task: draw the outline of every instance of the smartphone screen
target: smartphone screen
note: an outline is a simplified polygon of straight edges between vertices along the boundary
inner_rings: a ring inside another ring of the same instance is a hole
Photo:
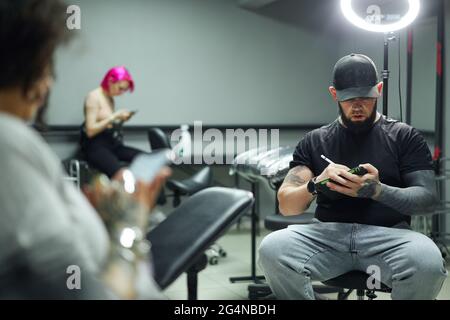
[[[141,154],[136,157],[130,165],[129,169],[134,175],[135,179],[147,183],[152,181],[160,170],[165,166],[171,164],[171,151],[168,149],[162,149],[160,150],[156,150],[151,153],[147,154]]]

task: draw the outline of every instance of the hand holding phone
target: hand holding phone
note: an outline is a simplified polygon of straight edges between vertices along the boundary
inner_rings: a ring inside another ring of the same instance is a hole
[[[155,150],[148,154],[141,154],[136,157],[131,164],[129,168],[133,175],[136,180],[141,181],[145,183],[151,182],[162,168],[172,163],[171,153],[171,149],[163,149],[159,150]]]
[[[359,166],[349,170],[348,172],[359,176],[363,176],[369,172],[363,167]],[[326,184],[329,182],[331,182],[338,185],[343,185],[329,178],[324,180],[323,180],[316,183],[316,185],[319,184],[324,185],[326,188]]]
[[[127,121],[131,119],[138,111],[139,110],[126,111],[128,110],[118,110],[120,111],[116,111],[113,116],[113,124],[118,125],[122,125]]]
[[[321,181],[317,182],[316,181],[315,187],[317,191],[332,200],[336,200],[344,198],[346,196],[340,193],[329,189],[327,185],[328,182],[331,182],[337,185],[341,186],[343,185],[329,178]],[[363,176],[368,173],[367,169],[361,166],[359,166],[349,170],[348,172],[359,176]]]
[[[133,110],[129,111],[130,117],[129,115],[129,119],[135,115],[138,111],[139,110]]]

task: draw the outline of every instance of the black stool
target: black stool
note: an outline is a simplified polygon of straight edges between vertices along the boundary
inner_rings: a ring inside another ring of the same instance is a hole
[[[370,301],[377,297],[375,292],[380,292],[391,293],[391,288],[380,282],[380,288],[378,289],[368,288],[367,283],[369,279],[370,275],[364,272],[360,271],[351,271],[349,272],[337,277],[323,282],[326,285],[337,288],[348,289],[348,292],[338,292],[338,300],[343,300],[347,299],[350,294],[355,290],[358,300],[364,300],[365,295]]]

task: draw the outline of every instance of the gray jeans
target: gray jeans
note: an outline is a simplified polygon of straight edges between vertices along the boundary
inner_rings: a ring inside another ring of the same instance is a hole
[[[445,263],[437,246],[426,235],[404,228],[390,228],[358,224],[338,223],[325,223],[314,219],[312,224],[302,225],[292,225],[285,229],[274,232],[263,239],[259,249],[259,263],[273,292],[278,299],[315,299],[311,281],[326,281],[353,270],[367,271],[378,267],[381,282],[392,288],[391,299],[435,299],[440,291],[447,274]]]

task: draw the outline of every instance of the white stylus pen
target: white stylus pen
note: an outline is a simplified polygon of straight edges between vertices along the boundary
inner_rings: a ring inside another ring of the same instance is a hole
[[[331,164],[335,164],[335,163],[323,155],[321,155],[321,158],[325,160],[326,161]]]

